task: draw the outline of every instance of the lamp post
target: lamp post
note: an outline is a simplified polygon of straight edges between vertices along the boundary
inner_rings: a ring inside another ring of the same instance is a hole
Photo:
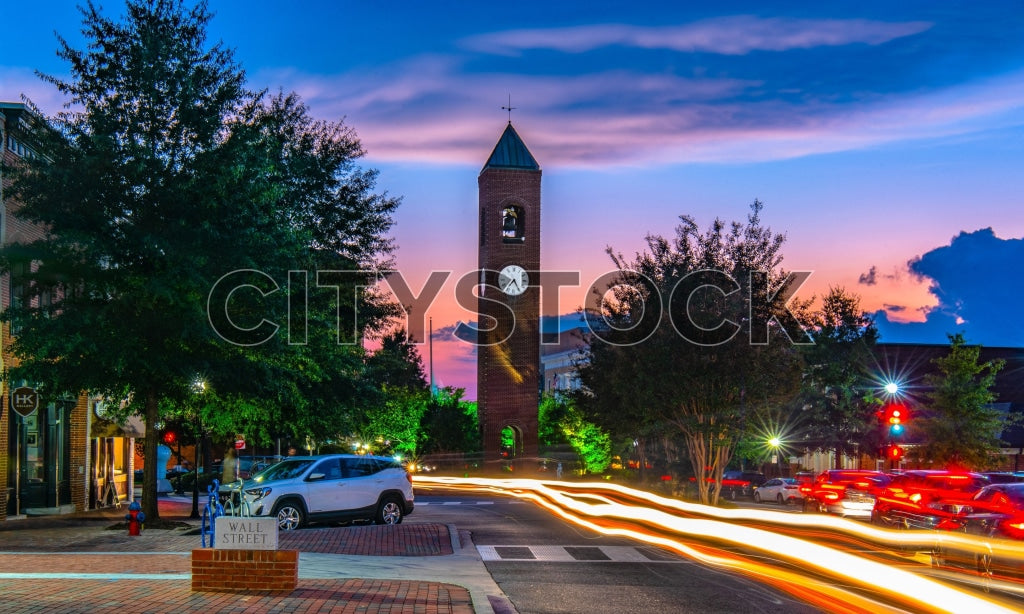
[[[199,456],[202,437],[202,432],[201,417],[197,400],[197,406],[193,408],[192,424],[194,440],[194,460],[193,469],[196,475],[193,482],[192,503],[192,509],[190,515],[190,519],[200,519],[199,507],[198,503],[199,499]],[[199,399],[206,388],[204,380],[198,379],[193,383],[193,391]]]
[[[772,448],[772,464],[776,465],[779,475],[778,477],[783,477],[782,473],[781,459],[779,455],[779,450],[781,445],[781,441],[778,436],[773,436],[768,441],[769,446]]]

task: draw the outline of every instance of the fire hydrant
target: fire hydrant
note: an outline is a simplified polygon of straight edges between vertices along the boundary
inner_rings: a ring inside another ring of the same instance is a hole
[[[145,515],[141,510],[141,506],[137,501],[133,501],[129,506],[129,513],[125,515],[125,519],[128,523],[128,532],[129,536],[140,536],[142,524],[145,520]]]

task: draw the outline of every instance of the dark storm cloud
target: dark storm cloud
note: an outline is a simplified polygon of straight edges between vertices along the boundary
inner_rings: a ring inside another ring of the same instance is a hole
[[[878,312],[876,316],[883,342],[945,343],[947,334],[963,332],[967,342],[993,346],[1024,347],[1024,323],[1021,318],[1024,299],[1024,239],[1000,239],[990,227],[970,233],[962,232],[946,246],[939,247],[907,263],[911,273],[931,281],[930,291],[940,303],[928,312],[925,323],[904,323],[889,322],[884,312]]]
[[[861,274],[858,280],[859,284],[871,286],[877,283],[877,266],[872,266],[867,273]]]

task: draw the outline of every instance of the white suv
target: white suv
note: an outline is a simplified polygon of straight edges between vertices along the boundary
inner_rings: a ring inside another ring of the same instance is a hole
[[[371,520],[379,524],[397,524],[414,509],[414,498],[411,475],[397,460],[382,457],[338,454],[315,456],[288,457],[262,471],[243,483],[242,488],[244,502],[252,516],[276,516],[281,531],[297,529],[309,521],[345,521],[362,519]]]

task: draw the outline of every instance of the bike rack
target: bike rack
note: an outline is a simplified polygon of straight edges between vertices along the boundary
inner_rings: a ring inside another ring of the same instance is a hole
[[[216,518],[225,515],[223,507],[219,500],[219,481],[215,478],[207,488],[209,497],[208,502],[203,512],[201,524],[201,547],[206,548],[206,535],[210,536],[210,548],[214,547],[213,535]]]

